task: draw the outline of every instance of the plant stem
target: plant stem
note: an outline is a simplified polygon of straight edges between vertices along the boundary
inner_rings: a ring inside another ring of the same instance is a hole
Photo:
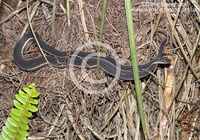
[[[133,70],[134,79],[136,91],[137,97],[137,99],[139,111],[141,121],[143,130],[143,132],[146,138],[146,128],[144,115],[143,108],[141,92],[140,85],[139,74],[137,58],[136,49],[134,33],[133,21],[132,17],[131,4],[131,0],[125,0],[125,5],[127,21],[128,30],[130,46],[132,62]]]
[[[107,0],[104,0],[103,3],[102,17],[101,23],[100,34],[99,42],[101,43],[102,41],[103,28],[104,26],[105,14],[106,10]],[[99,66],[100,58],[99,53],[100,55],[100,46],[99,44],[98,49],[97,63],[97,76],[99,72]],[[97,77],[98,79],[98,76]]]

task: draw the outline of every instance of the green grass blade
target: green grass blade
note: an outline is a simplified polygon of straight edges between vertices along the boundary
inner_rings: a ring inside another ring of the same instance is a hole
[[[69,0],[66,0],[66,4],[67,12],[68,22],[68,26],[70,26],[70,13]]]
[[[102,17],[101,23],[100,34],[99,42],[102,42],[102,38],[104,23],[106,10],[107,2],[107,0],[104,0],[103,3]],[[100,59],[99,55],[100,51],[100,44],[98,47],[98,51],[97,64],[97,75],[99,72],[99,60],[100,62],[99,58]]]
[[[53,7],[53,12],[52,25],[52,33],[54,33],[55,19],[55,14],[56,4],[56,0],[54,0]]]
[[[134,32],[133,21],[132,17],[131,4],[131,0],[125,0],[125,5],[127,21],[128,30],[130,46],[132,62],[133,70],[134,79],[136,91],[137,97],[138,106],[140,115],[140,117],[142,124],[143,132],[146,136],[146,128],[144,115],[143,108],[141,93],[140,86],[139,74],[137,58],[136,51],[135,41]]]

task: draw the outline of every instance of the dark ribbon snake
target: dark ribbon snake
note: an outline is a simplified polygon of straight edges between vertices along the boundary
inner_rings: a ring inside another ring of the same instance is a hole
[[[27,61],[24,57],[24,52],[29,43],[29,42],[34,40],[34,38],[31,32],[30,32],[25,35],[17,42],[13,53],[14,61],[17,65],[17,66],[26,71],[34,71],[40,69],[48,64],[43,56],[34,59],[28,60]],[[133,77],[132,66],[122,65],[121,65],[112,58],[109,56],[102,53],[100,53],[100,63],[99,63],[101,68],[108,73],[113,76],[116,76],[116,74],[118,67],[116,66],[121,66],[120,71],[118,78],[125,80],[131,80],[135,79]],[[38,33],[35,32],[36,37],[43,51],[48,54],[50,54],[46,56],[47,59],[53,66],[62,68],[65,67],[69,59],[69,56],[73,56],[74,52],[75,51],[69,52],[59,51],[51,47],[42,41],[39,36]],[[170,64],[171,60],[165,57],[162,57],[163,50],[167,40],[166,40],[161,44],[160,49],[158,54],[157,57],[156,57],[146,64],[142,65],[138,65],[139,71],[139,77],[142,78],[148,75],[152,72],[154,71],[158,64]],[[73,65],[77,67],[81,67],[83,63],[85,63],[83,60],[89,55],[93,54],[92,57],[88,58],[87,62],[86,62],[89,67],[94,68],[96,67],[97,61],[97,54],[99,53],[87,52],[82,52],[80,51],[75,57]]]

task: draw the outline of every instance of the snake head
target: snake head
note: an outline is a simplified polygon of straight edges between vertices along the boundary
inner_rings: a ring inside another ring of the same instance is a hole
[[[161,64],[170,64],[171,62],[171,60],[169,58],[165,57],[160,57],[162,58],[158,59],[158,63]]]

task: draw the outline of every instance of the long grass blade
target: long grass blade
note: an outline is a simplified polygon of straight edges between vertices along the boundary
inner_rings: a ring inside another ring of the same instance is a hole
[[[53,12],[52,25],[52,33],[54,33],[55,23],[55,14],[56,4],[56,0],[54,0],[53,7]]]
[[[66,0],[66,4],[67,12],[68,22],[68,26],[70,26],[70,13],[69,0]]]
[[[104,23],[106,10],[107,2],[107,0],[104,0],[103,3],[102,17],[101,23],[100,34],[99,42],[101,43],[102,42],[102,38]],[[99,68],[100,56],[99,57],[100,50],[100,44],[98,47],[98,51],[97,64],[97,76],[99,72]]]
[[[130,46],[132,62],[133,70],[134,79],[136,91],[137,97],[137,99],[139,111],[141,121],[144,135],[146,135],[146,128],[144,115],[143,108],[141,93],[139,77],[138,63],[137,60],[136,49],[134,33],[133,21],[132,17],[131,4],[131,0],[125,0],[125,5],[127,21],[128,30]]]

